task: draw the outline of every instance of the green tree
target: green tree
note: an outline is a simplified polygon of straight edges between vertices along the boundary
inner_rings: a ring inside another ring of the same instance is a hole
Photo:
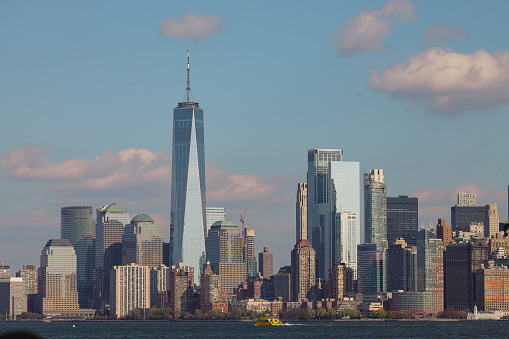
[[[196,309],[194,313],[194,318],[199,320],[203,318],[203,314],[201,310],[200,309]]]
[[[236,309],[235,309],[233,313],[235,317],[235,318],[239,319],[237,318],[242,318],[243,314],[242,310],[238,308]]]

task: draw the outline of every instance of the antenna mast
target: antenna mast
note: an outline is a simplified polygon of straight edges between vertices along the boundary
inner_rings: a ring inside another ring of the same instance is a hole
[[[187,96],[187,101],[189,104],[190,100],[190,71],[189,54],[189,47],[188,45],[187,54],[187,86],[186,90]]]

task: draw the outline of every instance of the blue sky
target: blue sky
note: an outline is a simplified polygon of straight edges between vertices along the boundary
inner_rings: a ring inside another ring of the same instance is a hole
[[[172,109],[184,99],[186,82],[186,49],[191,48],[191,93],[205,111],[208,206],[226,206],[228,218],[236,223],[248,202],[246,221],[255,229],[258,251],[267,245],[275,254],[275,270],[290,262],[290,251],[294,243],[296,185],[307,177],[306,151],[311,148],[343,148],[345,161],[360,161],[361,171],[383,167],[390,197],[405,194],[420,197],[420,222],[428,224],[444,217],[450,223],[450,209],[459,191],[477,192],[479,204],[498,203],[501,221],[507,219],[508,149],[509,60],[506,15],[509,3],[498,1],[394,1],[253,2],[215,1],[166,2],[100,1],[76,2],[1,1],[0,6],[0,112],[2,127],[0,150],[0,230],[0,260],[18,269],[24,264],[39,264],[40,251],[48,239],[60,237],[59,215],[61,206],[90,205],[96,208],[116,201],[133,215],[146,212],[157,221],[167,242],[170,188]]]

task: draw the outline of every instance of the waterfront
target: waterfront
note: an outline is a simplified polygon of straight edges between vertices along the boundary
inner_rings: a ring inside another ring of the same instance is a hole
[[[282,326],[257,326],[252,322],[230,322],[226,321],[212,322],[197,322],[119,321],[87,321],[83,322],[0,322],[0,333],[16,330],[25,330],[30,331],[44,338],[121,338],[142,337],[164,338],[217,337],[278,337],[282,338],[291,337],[339,337],[360,338],[385,336],[389,338],[402,337],[416,337],[420,338],[437,337],[461,337],[496,338],[505,337],[509,331],[509,321],[365,321],[307,322],[293,323]]]

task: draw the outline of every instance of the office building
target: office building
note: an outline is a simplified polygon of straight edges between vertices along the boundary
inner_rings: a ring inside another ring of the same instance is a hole
[[[405,195],[400,195],[397,197],[387,197],[387,238],[388,244],[393,244],[397,239],[402,238],[405,240],[408,246],[417,246],[416,237],[418,230],[418,198],[413,197],[409,197]]]
[[[206,242],[207,259],[210,263],[212,271],[220,276],[220,282],[221,294],[235,294],[235,290],[240,284],[246,280],[246,265],[243,261],[242,242],[240,232],[236,224],[230,221],[217,221],[210,228]]]
[[[345,294],[349,292],[348,289],[349,282],[348,275],[348,271],[353,271],[344,264],[339,264],[330,269],[329,268],[328,291],[328,298],[333,298],[337,300],[341,300]]]
[[[38,288],[37,312],[48,316],[55,315],[60,315],[64,312],[71,312],[79,310],[77,284],[77,260],[74,248],[67,239],[50,239],[43,249],[40,257],[40,261]]]
[[[160,266],[163,262],[163,237],[160,231],[159,225],[154,223],[153,219],[149,216],[145,214],[139,214],[133,218],[130,224],[126,225],[124,232],[122,243],[122,265],[128,265],[132,263],[144,266]]]
[[[10,265],[1,263],[0,266],[0,278],[10,278]]]
[[[367,295],[372,295],[381,293],[386,291],[386,269],[384,268],[386,260],[385,255],[385,251],[383,252],[378,250],[376,244],[372,243],[368,243],[364,244],[359,244],[357,252],[358,256],[357,274],[358,280],[358,292]]]
[[[364,242],[376,244],[378,250],[383,252],[388,248],[387,241],[387,188],[384,179],[383,169],[374,169],[367,173],[364,174],[364,208],[365,212],[364,216],[365,220],[365,237]]]
[[[336,161],[331,161],[329,175],[329,196],[332,226],[331,233],[324,237],[324,257],[327,270],[333,268],[334,270],[338,264],[344,264],[353,271],[356,279],[357,267],[357,246],[360,242],[360,170],[358,162]]]
[[[173,112],[172,166],[171,199],[170,228],[170,264],[175,265],[179,263],[193,267],[197,277],[196,281],[199,282],[200,273],[206,262],[205,258],[206,210],[205,161],[204,136],[204,114],[198,102],[191,101],[189,69],[189,49],[188,52],[186,101],[178,103]]]
[[[308,208],[308,195],[307,182],[298,183],[296,198],[296,242],[302,239],[308,239],[308,222],[307,218]]]
[[[476,195],[475,193],[461,192],[457,194],[457,206],[476,206],[477,204]]]
[[[37,266],[35,265],[23,265],[23,269],[18,271],[16,274],[16,277],[22,277],[25,285],[25,294],[36,294],[38,293],[38,289],[37,280],[38,282]]]
[[[291,300],[297,302],[301,302],[305,299],[311,300],[315,300],[316,279],[315,252],[310,243],[307,239],[301,239],[294,247],[291,254]]]
[[[494,309],[502,310],[507,315],[509,312],[509,270],[507,267],[493,266],[484,268],[484,264],[481,268],[476,271],[476,306],[482,311],[488,311]]]
[[[126,210],[114,203],[96,209],[96,244],[95,249],[96,251],[93,288],[94,296],[94,308],[102,308],[102,301],[108,301],[110,290],[110,272],[113,267],[122,265],[122,239],[124,232],[125,225],[130,224],[130,217]]]
[[[325,279],[328,271],[325,268],[325,253],[330,251],[331,239],[325,239],[331,234],[332,224],[329,197],[330,199],[330,190],[329,186],[330,178],[329,173],[331,161],[342,161],[343,150],[339,149],[312,149],[308,151],[308,171],[307,175],[308,199],[308,216],[308,237],[316,254],[318,276]],[[324,250],[327,245],[328,250]]]
[[[484,206],[464,206],[456,205],[451,208],[451,221],[452,231],[462,231],[466,232],[469,231],[469,226],[472,224],[477,224],[484,223],[485,219],[486,207]]]
[[[8,278],[0,278],[0,314],[6,315],[6,318],[14,320],[19,315],[24,312],[27,312],[27,296],[25,292],[25,284],[22,277],[10,277]]]
[[[273,253],[268,251],[268,247],[264,247],[264,251],[259,253],[259,268],[260,276],[266,278],[270,278],[273,274]]]
[[[255,230],[248,225],[244,225],[244,235],[243,254],[244,262],[246,265],[246,278],[253,278],[258,276],[258,271],[256,257],[255,234]]]
[[[432,292],[434,313],[441,312],[444,308],[444,247],[442,239],[437,239],[436,235],[428,230],[423,229],[417,233],[417,262],[418,282],[417,286],[419,291]]]
[[[446,220],[444,219],[438,219],[437,227],[436,230],[437,234],[437,238],[441,239],[443,241],[444,249],[445,250],[446,250],[448,245],[452,242],[452,226],[447,226],[446,224]]]
[[[132,309],[139,308],[143,313],[150,308],[151,299],[150,292],[150,267],[131,264],[123,266],[114,266],[112,269],[110,285],[111,289],[110,293],[111,297],[111,314],[119,318],[127,316]]]
[[[484,262],[489,259],[489,244],[487,240],[481,239],[472,239],[468,242],[450,243],[447,249],[447,253],[445,257],[445,308],[452,307],[457,310],[473,309],[476,302],[476,273]]]
[[[219,275],[213,273],[213,272],[208,261],[206,268],[205,268],[201,277],[200,292],[200,309],[203,313],[213,309],[213,304],[217,304],[221,302],[220,283],[220,279]]]
[[[226,209],[223,207],[207,207],[206,210],[206,217],[207,233],[213,223],[217,221],[225,221],[226,219]]]
[[[291,266],[284,266],[279,269],[278,273],[275,274],[273,279],[274,283],[274,295],[277,299],[277,297],[281,297],[283,302],[287,302],[291,301]]]
[[[61,207],[61,239],[68,239],[75,250],[77,258],[77,276],[78,300],[81,308],[87,308],[92,301],[92,287],[93,270],[95,266],[95,248],[96,228],[95,221],[93,217],[93,210],[92,206],[72,206],[70,207]]]
[[[490,238],[495,235],[499,233],[499,224],[500,222],[498,212],[497,204],[487,204],[485,207],[484,231],[484,237],[486,238]]]
[[[390,244],[388,250],[386,251],[387,265],[387,291],[392,292],[400,290],[407,291],[417,291],[417,246],[408,246],[404,239],[398,239],[392,244]]]

